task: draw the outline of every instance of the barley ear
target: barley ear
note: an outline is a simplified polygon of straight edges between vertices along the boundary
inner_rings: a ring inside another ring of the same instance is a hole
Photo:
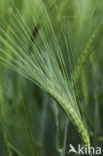
[[[89,40],[86,46],[78,60],[77,64],[72,75],[72,80],[75,84],[78,79],[80,75],[80,73],[86,62],[87,62],[88,58],[90,55],[92,53],[97,41],[98,41],[100,35],[103,31],[103,25],[101,25],[97,28],[96,29],[95,31]]]
[[[64,109],[68,116],[68,119],[69,117],[71,121],[74,125],[80,135],[81,138],[84,144],[88,146],[86,147],[90,147],[90,140],[87,129],[86,129],[82,120],[77,113],[72,107],[72,106],[67,103],[67,101],[63,101],[65,100],[61,97],[55,96],[51,90],[49,90],[50,94],[56,99],[57,99],[57,100],[63,109]]]

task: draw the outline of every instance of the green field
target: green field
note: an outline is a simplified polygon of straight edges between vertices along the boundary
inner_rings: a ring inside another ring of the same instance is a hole
[[[89,156],[103,155],[103,0],[32,0],[0,0],[0,156],[74,156],[91,155]],[[70,148],[74,147],[77,151],[69,153]],[[83,147],[83,151],[79,152],[78,150],[79,146]],[[98,147],[101,151],[97,150]]]

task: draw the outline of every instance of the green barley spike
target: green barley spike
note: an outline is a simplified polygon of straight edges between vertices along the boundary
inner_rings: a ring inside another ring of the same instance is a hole
[[[86,62],[92,51],[95,46],[95,45],[98,40],[100,35],[103,31],[103,25],[100,25],[95,31],[90,39],[87,44],[83,52],[82,53],[81,57],[79,58],[76,66],[73,73],[72,77],[72,81],[75,83],[78,79],[80,75],[81,70],[83,67],[83,66]]]
[[[68,116],[71,120],[71,122],[72,122],[79,133],[82,140],[85,145],[87,145],[87,147],[90,147],[90,140],[87,129],[85,127],[83,122],[80,118],[76,112],[67,102],[68,101],[63,101],[65,100],[61,98],[63,97],[58,97],[54,95],[54,94],[50,89],[49,92],[56,100],[57,98],[57,100],[63,109],[64,109]]]

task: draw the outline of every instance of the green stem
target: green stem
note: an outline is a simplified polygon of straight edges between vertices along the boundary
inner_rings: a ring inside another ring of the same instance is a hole
[[[4,116],[3,105],[3,96],[2,89],[1,80],[0,83],[0,155],[5,156],[6,156],[6,145],[5,136],[5,132],[4,132],[2,124],[4,120]]]

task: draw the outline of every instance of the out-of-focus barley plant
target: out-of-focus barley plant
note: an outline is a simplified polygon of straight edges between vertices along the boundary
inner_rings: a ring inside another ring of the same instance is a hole
[[[81,146],[92,147],[103,147],[103,97],[103,18],[103,1],[93,0],[36,0],[0,0],[0,156],[68,156],[69,144],[72,144],[76,149],[79,143]],[[76,153],[71,153],[70,155],[74,156]]]

